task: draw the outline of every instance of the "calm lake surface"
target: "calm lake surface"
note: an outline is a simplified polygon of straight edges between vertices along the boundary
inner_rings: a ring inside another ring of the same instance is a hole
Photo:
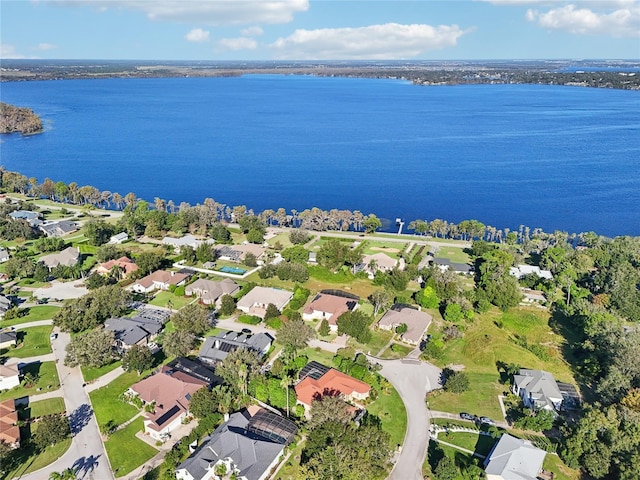
[[[388,219],[443,219],[456,222],[472,218],[500,228],[516,228],[521,224],[552,231],[556,229],[577,232],[593,230],[603,235],[640,235],[640,92],[555,86],[507,85],[420,87],[403,81],[264,75],[223,78],[115,79],[1,83],[1,101],[31,108],[43,118],[47,131],[30,137],[2,136],[0,164],[29,176],[87,184],[124,195],[131,191],[149,202],[158,197],[176,202],[202,203],[206,196],[231,206],[243,204],[258,211],[268,208],[303,209],[313,207],[358,210]]]

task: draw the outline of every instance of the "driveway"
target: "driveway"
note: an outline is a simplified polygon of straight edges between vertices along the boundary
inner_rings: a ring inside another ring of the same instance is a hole
[[[51,282],[51,287],[41,288],[34,289],[33,296],[39,298],[68,299],[78,298],[88,293],[88,289],[84,285],[84,280],[78,280],[67,282],[60,282],[55,280]]]
[[[52,341],[53,354],[57,360],[56,365],[63,393],[67,415],[70,421],[72,434],[72,442],[70,448],[56,461],[40,470],[19,478],[23,480],[41,480],[49,478],[51,472],[60,472],[68,468],[75,468],[77,479],[113,480],[114,479],[89,398],[83,386],[84,380],[79,367],[69,368],[63,364],[66,347],[70,341],[70,335],[65,332],[58,332],[57,338]]]
[[[439,381],[441,370],[431,364],[415,360],[383,360],[373,357],[369,357],[370,361],[379,363],[383,366],[379,373],[387,379],[395,387],[403,401],[407,414],[407,428],[401,452],[388,479],[393,480],[422,480],[422,465],[428,448],[430,416],[424,400],[427,392],[440,387]]]

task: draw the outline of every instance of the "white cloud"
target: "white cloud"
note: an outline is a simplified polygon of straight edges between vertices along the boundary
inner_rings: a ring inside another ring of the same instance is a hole
[[[218,45],[221,49],[226,50],[234,51],[245,50],[255,50],[258,45],[257,41],[252,38],[246,37],[240,37],[236,38],[230,38],[222,39],[218,41]]]
[[[264,32],[262,28],[258,26],[252,26],[241,30],[241,34],[244,36],[252,37],[259,36],[263,35]]]
[[[435,27],[423,24],[406,25],[394,23],[389,23],[355,28],[331,28],[312,30],[298,29],[288,37],[280,38],[269,46],[276,51],[277,57],[291,59],[399,59],[412,58],[428,50],[440,49],[455,46],[459,37],[468,32],[462,30],[456,25],[440,25]]]
[[[185,39],[191,42],[205,42],[209,41],[210,32],[199,28],[196,28],[191,30],[185,35]]]
[[[605,11],[586,8],[580,8],[572,4],[542,12],[530,8],[526,13],[527,20],[535,22],[542,27],[554,30],[567,31],[574,34],[593,35],[604,35],[616,37],[640,37],[640,4],[635,2],[626,8]]]
[[[91,6],[101,11],[112,8],[135,10],[144,12],[151,20],[197,23],[214,26],[227,25],[260,24],[258,23],[275,24],[288,23],[292,21],[295,13],[303,12],[309,9],[309,0],[67,0],[55,1],[49,0],[56,4],[67,6]]]
[[[15,46],[8,44],[0,44],[0,58],[5,59],[16,59],[27,58],[23,55],[15,51]]]
[[[37,50],[44,51],[50,50],[58,48],[57,45],[52,44],[48,43],[40,43],[36,48]]]

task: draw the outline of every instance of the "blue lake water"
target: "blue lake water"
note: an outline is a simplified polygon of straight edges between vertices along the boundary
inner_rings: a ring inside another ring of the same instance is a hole
[[[29,176],[87,184],[124,195],[131,191],[152,203],[154,197],[195,204],[209,197],[231,206],[244,204],[255,210],[284,207],[288,211],[313,207],[358,210],[388,219],[443,219],[456,222],[472,218],[500,228],[516,228],[520,225],[577,232],[593,230],[604,235],[640,234],[640,92],[572,87],[517,85],[421,87],[403,81],[299,76],[253,75],[229,78],[112,79],[1,83],[1,101],[31,108],[43,118],[47,131],[30,137],[2,136],[0,164]]]

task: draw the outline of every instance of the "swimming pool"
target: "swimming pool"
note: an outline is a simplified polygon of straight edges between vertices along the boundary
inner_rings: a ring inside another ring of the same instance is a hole
[[[240,275],[245,273],[247,271],[244,269],[236,267],[224,266],[219,269],[219,271],[226,273],[236,274]]]

